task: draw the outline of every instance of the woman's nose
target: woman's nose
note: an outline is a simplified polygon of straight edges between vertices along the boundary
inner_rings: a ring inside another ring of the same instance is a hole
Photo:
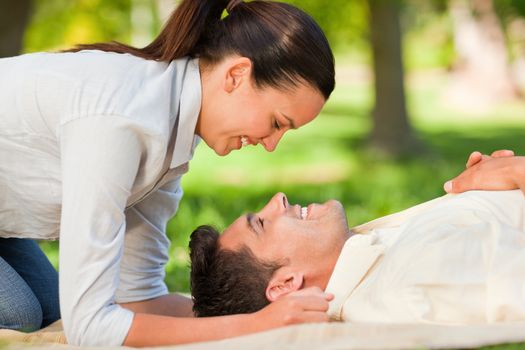
[[[281,139],[284,134],[284,130],[280,131],[278,131],[273,133],[267,137],[262,139],[262,144],[265,149],[269,152],[273,152],[276,148]]]

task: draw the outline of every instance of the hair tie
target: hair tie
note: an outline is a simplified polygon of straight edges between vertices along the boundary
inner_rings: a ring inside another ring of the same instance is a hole
[[[243,0],[230,0],[226,8],[226,12],[227,11],[229,15],[238,4],[243,2]]]

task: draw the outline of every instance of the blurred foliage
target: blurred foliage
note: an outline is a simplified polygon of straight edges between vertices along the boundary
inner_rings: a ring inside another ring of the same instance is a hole
[[[525,1],[521,0],[497,0],[493,2],[496,11],[501,19],[506,22],[510,19],[517,17],[525,17]]]
[[[288,2],[304,10],[312,16],[324,30],[332,46],[338,49],[351,49],[355,52],[364,51],[368,50],[368,41],[367,37],[368,27],[368,6],[366,0],[333,0],[329,1],[309,0],[289,0]]]
[[[118,41],[129,42],[131,29],[131,0],[34,0],[34,12],[32,22],[26,33],[25,42],[25,51],[30,52],[48,50],[64,49],[79,43],[87,43],[114,40]]]

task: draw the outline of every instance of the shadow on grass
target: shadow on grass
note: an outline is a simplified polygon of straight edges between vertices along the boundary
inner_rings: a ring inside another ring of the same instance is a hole
[[[475,130],[470,133],[453,131],[439,132],[427,132],[423,133],[424,139],[427,139],[444,157],[448,157],[452,161],[465,162],[469,153],[475,150],[490,154],[493,151],[499,149],[510,149],[514,150],[516,154],[525,154],[525,129],[501,128],[496,128],[492,129],[486,128],[487,129]]]

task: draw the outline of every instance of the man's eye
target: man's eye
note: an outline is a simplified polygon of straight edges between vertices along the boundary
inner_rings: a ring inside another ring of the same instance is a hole
[[[264,220],[261,218],[259,218],[259,224],[262,225],[260,226],[264,228]]]
[[[281,127],[277,121],[276,119],[274,122],[274,128],[278,130],[282,129],[281,128]]]

